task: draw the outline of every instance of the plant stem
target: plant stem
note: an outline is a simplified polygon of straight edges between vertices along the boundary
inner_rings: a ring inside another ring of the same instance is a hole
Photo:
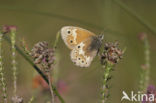
[[[101,29],[99,30],[103,29],[103,27],[90,23],[77,19],[69,17],[66,16],[53,13],[44,12],[40,11],[38,11],[31,9],[26,8],[28,9],[26,9],[21,7],[9,6],[0,5],[0,9],[3,9],[12,10],[24,13],[29,13],[33,14],[42,15],[55,18],[65,20],[70,22],[74,22],[85,25],[85,26],[89,26],[94,28]]]
[[[27,9],[15,6],[8,6],[0,5],[0,9],[3,9],[12,10],[24,13],[30,13],[40,15],[42,15],[55,18],[65,20],[71,22],[73,22],[84,25],[85,26],[86,26],[98,29],[99,30],[104,30],[104,27],[90,23],[80,20],[73,18],[68,17],[66,16],[60,15],[53,13],[44,12],[40,11],[36,11],[31,9]],[[135,12],[133,11],[123,3],[119,0],[114,0],[117,4],[127,12],[134,17],[142,24],[149,29],[152,33],[156,34],[156,31],[154,27],[153,26],[152,27],[150,23],[145,20],[139,15]],[[113,31],[107,28],[105,31],[106,32],[108,32],[116,34],[118,33],[119,35],[120,33],[116,31]]]
[[[58,19],[63,20],[70,22],[75,22],[75,23],[83,25],[89,27],[97,29],[104,32],[109,32],[110,33],[117,34],[121,35],[122,34],[123,37],[125,35],[121,33],[117,31],[112,30],[108,28],[105,29],[105,27],[93,24],[88,22],[73,18],[62,15],[57,14],[53,13],[46,12],[33,10],[34,9],[27,9],[29,8],[26,9],[21,7],[9,6],[0,5],[0,9],[4,9],[11,10],[23,13],[26,13],[40,15],[45,16]]]
[[[140,89],[142,93],[145,93],[149,83],[150,68],[150,47],[148,42],[147,35],[144,40],[144,50],[145,48],[144,52],[145,62],[144,68],[141,69],[140,86]]]
[[[30,58],[31,57],[28,57],[16,44],[15,47],[18,53],[22,56],[23,56],[24,59],[33,66],[36,71],[42,76],[45,81],[49,84],[49,82],[47,78],[44,74],[34,63]],[[61,103],[65,103],[64,99],[63,99],[59,93],[54,85],[52,85],[53,90],[54,92],[61,102]],[[11,41],[9,37],[6,36],[8,35],[5,35],[3,36],[6,41],[10,44],[11,44]]]
[[[4,75],[3,71],[4,73],[3,69],[4,70],[2,56],[2,37],[3,35],[0,31],[0,80],[2,88],[3,94],[3,99],[4,103],[7,103],[7,90],[5,80]]]
[[[28,103],[32,103],[34,101],[34,97],[32,96]]]
[[[106,103],[107,100],[109,95],[108,90],[109,89],[108,84],[109,79],[111,79],[111,78],[110,74],[112,70],[114,65],[111,63],[107,61],[105,65],[104,67],[103,65],[103,69],[105,69],[103,76],[103,80],[102,91],[102,99],[101,103]]]
[[[16,52],[15,45],[16,39],[15,41],[16,35],[15,31],[11,31],[10,35],[11,33],[11,43],[12,57],[12,62],[13,76],[13,82],[14,86],[13,84],[14,88],[14,95],[16,98],[17,92],[17,73],[16,60]]]
[[[56,35],[56,37],[53,47],[55,50],[57,47],[57,45],[60,37],[60,33],[59,31]]]
[[[115,0],[113,1],[117,4],[128,13],[132,16],[134,17],[143,25],[149,30],[153,33],[156,34],[156,30],[149,22],[144,19],[139,15],[137,14],[139,13],[134,12],[132,9],[127,6],[122,2],[120,1],[122,0]]]
[[[147,37],[144,42],[145,46],[145,64],[147,67],[146,76],[145,80],[146,78],[146,84],[145,82],[146,89],[149,83],[149,79],[150,69],[150,48]]]
[[[55,102],[53,90],[51,86],[52,84],[51,79],[51,75],[50,71],[46,74],[48,75],[49,85],[51,96],[51,103],[55,103],[54,100]]]

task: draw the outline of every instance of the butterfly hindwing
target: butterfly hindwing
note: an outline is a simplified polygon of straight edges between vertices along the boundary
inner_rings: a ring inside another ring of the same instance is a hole
[[[96,49],[92,49],[91,51],[92,46],[91,48],[92,41],[92,37],[91,37],[87,39],[82,42],[79,43],[71,52],[71,59],[77,66],[84,67],[89,67],[93,59],[96,55],[98,50]]]
[[[78,27],[70,26],[66,26],[62,28],[61,31],[61,35],[63,40],[68,47],[68,48],[72,49],[76,48],[74,47],[76,46],[81,42],[90,37],[95,35],[95,34],[85,29],[84,29]]]

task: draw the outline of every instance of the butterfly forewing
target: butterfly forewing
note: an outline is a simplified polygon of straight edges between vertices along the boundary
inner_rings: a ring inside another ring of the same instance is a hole
[[[95,35],[95,34],[85,29],[84,29],[77,27],[70,26],[66,26],[61,29],[61,34],[62,38],[67,46],[69,47],[67,48],[74,49],[74,47],[78,45],[78,44],[91,36]]]

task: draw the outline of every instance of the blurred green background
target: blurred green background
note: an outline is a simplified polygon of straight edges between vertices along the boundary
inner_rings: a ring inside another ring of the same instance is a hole
[[[70,25],[77,26],[87,29],[97,34],[105,33],[104,42],[115,41],[119,41],[121,48],[127,47],[127,49],[123,59],[116,65],[115,70],[112,74],[113,78],[110,83],[111,85],[111,90],[110,103],[120,103],[122,95],[122,91],[124,90],[129,93],[131,90],[138,92],[139,72],[140,67],[144,62],[144,47],[143,43],[138,39],[138,35],[143,32],[147,33],[150,45],[151,57],[151,66],[150,83],[156,85],[156,69],[155,71],[156,63],[156,34],[150,30],[133,16],[122,8],[117,4],[116,0],[0,0],[0,25],[15,25],[18,27],[17,40],[19,46],[21,38],[25,38],[29,48],[31,49],[36,42],[43,41],[48,41],[51,45],[54,43],[56,34],[62,26]],[[59,72],[55,76],[55,77],[65,83],[67,90],[63,93],[61,93],[66,102],[67,103],[98,103],[100,100],[100,93],[102,77],[103,72],[102,72],[101,66],[97,56],[89,69],[82,69],[76,66],[71,62],[70,57],[70,51],[65,45],[61,38],[58,44],[58,48],[56,52],[58,61],[55,69]],[[33,95],[35,98],[34,103],[42,103],[48,100],[47,95],[39,89],[32,89],[32,78],[37,74],[35,70],[19,55],[17,56],[18,64],[18,94],[23,97],[26,103]],[[131,9],[143,18],[156,30],[156,0],[117,0],[122,2]],[[5,70],[5,75],[7,83],[9,95],[9,99],[11,97],[12,89],[12,73],[10,61],[10,47],[7,42],[4,41],[3,50],[3,54]],[[129,103],[126,100],[125,103]]]

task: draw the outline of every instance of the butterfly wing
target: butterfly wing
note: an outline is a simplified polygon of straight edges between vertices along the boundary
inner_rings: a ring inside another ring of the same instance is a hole
[[[62,27],[61,32],[61,36],[63,40],[68,47],[68,48],[72,49],[76,48],[74,47],[78,45],[78,44],[91,36],[94,36],[95,34],[85,29],[79,28],[80,27],[68,26],[64,26],[66,27]]]
[[[87,39],[82,42],[81,42],[76,46],[75,47],[71,52],[71,59],[75,64],[76,65],[82,67],[89,67],[93,59],[96,55],[99,48],[98,47],[99,44],[98,44],[96,40],[99,40],[95,38],[98,38],[94,36],[92,37],[91,37]]]

